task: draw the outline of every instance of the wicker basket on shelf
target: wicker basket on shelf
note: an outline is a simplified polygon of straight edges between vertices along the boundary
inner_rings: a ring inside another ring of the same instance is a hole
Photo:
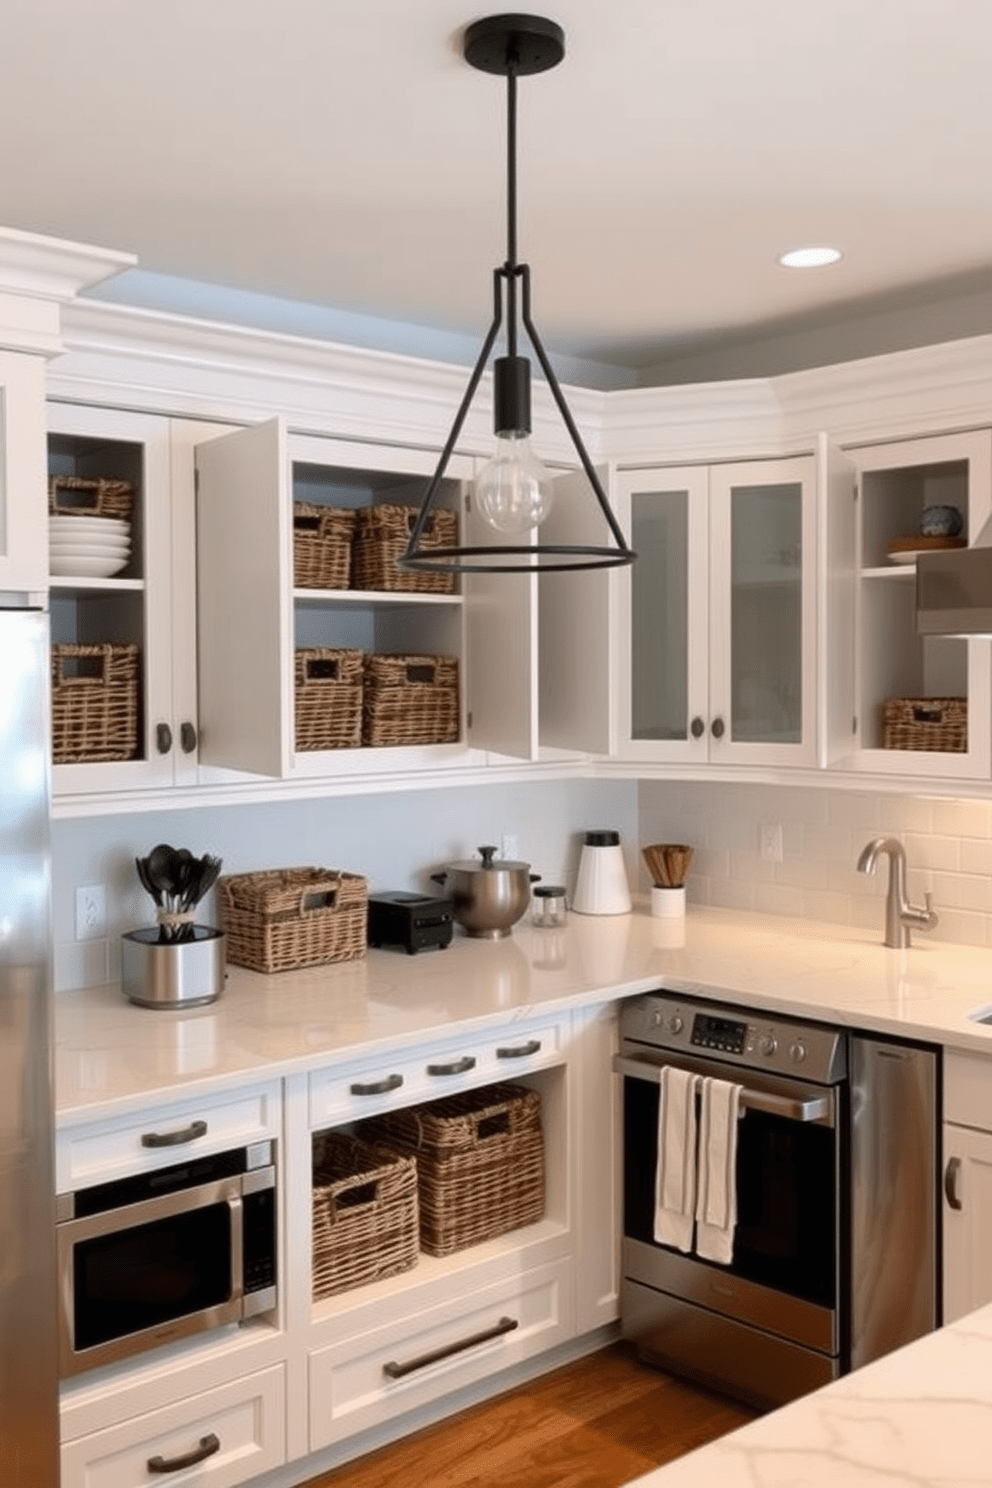
[[[313,1142],[312,1230],[313,1246],[312,1286],[314,1301],[412,1268],[418,1260],[418,1199],[415,1159],[335,1131],[316,1135]]]
[[[883,747],[887,749],[950,752],[964,752],[967,747],[967,697],[898,697],[886,700],[883,705]]]
[[[366,953],[367,885],[364,876],[315,866],[261,871],[221,877],[218,886],[223,925],[227,938],[227,961],[264,973],[269,973],[359,958]]]
[[[363,654],[359,649],[300,648],[295,651],[295,746],[297,751],[308,751],[357,747],[362,741]]]
[[[133,502],[133,487],[129,482],[118,479],[94,479],[72,476],[50,476],[48,484],[48,506],[50,515],[67,516],[72,515],[106,517],[130,521]]]
[[[454,588],[454,574],[410,571],[397,568],[396,561],[406,550],[418,510],[417,506],[386,503],[361,509],[358,514],[352,556],[352,588],[364,590],[433,593],[452,593]],[[456,546],[458,534],[457,513],[436,507],[431,512],[420,542],[421,550]]]
[[[445,1255],[542,1219],[545,1207],[545,1167],[540,1094],[520,1085],[500,1083],[375,1117],[362,1124],[361,1134],[417,1159],[421,1248],[430,1255]]]
[[[294,565],[294,583],[297,588],[348,589],[350,581],[352,544],[356,515],[355,511],[302,502],[296,502],[293,509]]]
[[[52,646],[52,755],[54,764],[130,760],[139,754],[139,648],[137,644],[115,645],[109,644],[56,644]]]
[[[362,715],[362,741],[369,746],[398,745],[423,745],[458,742],[459,733],[458,658],[432,655],[366,655]]]

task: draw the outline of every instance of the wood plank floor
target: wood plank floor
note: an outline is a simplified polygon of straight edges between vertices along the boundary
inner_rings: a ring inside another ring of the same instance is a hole
[[[753,1419],[755,1412],[639,1363],[631,1344],[618,1343],[312,1480],[305,1488],[511,1488],[615,1488]]]

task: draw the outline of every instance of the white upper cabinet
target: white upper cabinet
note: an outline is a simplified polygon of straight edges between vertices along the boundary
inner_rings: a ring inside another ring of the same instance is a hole
[[[846,501],[839,497],[832,519],[847,537],[834,540],[829,580],[831,631],[838,624],[853,649],[847,665],[839,652],[832,661],[833,763],[859,772],[985,779],[990,776],[990,642],[981,638],[918,636],[915,626],[915,556],[924,508],[949,505],[961,513],[962,538],[972,542],[992,511],[992,431],[980,430],[846,450],[851,469]],[[853,598],[853,633],[847,624]],[[842,748],[846,724],[848,748]]]
[[[464,586],[355,588],[356,567],[345,580],[302,584],[294,559],[294,511],[313,521],[326,511],[373,514],[418,507],[436,459],[429,453],[289,434],[283,420],[277,419],[211,440],[197,450],[198,642],[203,765],[264,776],[281,777],[415,772],[464,761],[469,750],[488,750],[526,759],[536,754],[536,589],[533,580],[481,575]],[[464,508],[463,485],[472,472],[472,462],[454,457],[442,487],[442,505],[464,524],[473,520]],[[375,670],[379,662],[398,670],[396,722],[376,722]],[[431,713],[431,688],[455,689],[454,715],[444,701],[440,714]],[[350,687],[343,670],[358,653],[370,669]],[[303,731],[311,696],[326,733]],[[417,708],[427,707],[418,735]],[[360,733],[355,737],[348,722],[356,717]]]
[[[618,575],[617,752],[640,761],[813,766],[816,762],[816,571],[815,462],[811,456],[788,459],[620,473],[616,483],[617,513],[638,556],[633,566]]]
[[[45,363],[41,357],[0,352],[0,590],[25,593],[44,593],[48,583],[48,556],[45,515]]]
[[[51,402],[47,430],[51,544],[45,551],[53,650],[53,789],[56,799],[192,784],[196,778],[198,738],[195,661],[195,611],[192,465],[180,459],[181,438],[168,418]]]

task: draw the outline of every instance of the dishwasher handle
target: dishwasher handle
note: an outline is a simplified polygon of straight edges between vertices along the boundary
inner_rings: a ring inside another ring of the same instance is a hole
[[[815,1123],[832,1127],[834,1123],[834,1099],[832,1090],[791,1096],[786,1096],[742,1086],[740,1097],[740,1117],[751,1111],[774,1115],[799,1123]],[[612,1065],[614,1072],[624,1076],[660,1085],[663,1064],[618,1054],[613,1057]]]

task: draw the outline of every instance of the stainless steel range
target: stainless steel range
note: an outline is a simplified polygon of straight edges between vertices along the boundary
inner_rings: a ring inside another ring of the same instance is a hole
[[[938,1212],[937,1051],[919,1045],[869,1038],[822,1025],[659,992],[629,1000],[621,1011],[621,1045],[614,1064],[623,1080],[623,1231],[621,1301],[623,1331],[644,1358],[762,1407],[781,1404],[932,1329],[938,1322],[936,1217]],[[732,1178],[738,1208],[728,1265],[654,1239],[662,1070],[667,1066],[741,1086]]]

